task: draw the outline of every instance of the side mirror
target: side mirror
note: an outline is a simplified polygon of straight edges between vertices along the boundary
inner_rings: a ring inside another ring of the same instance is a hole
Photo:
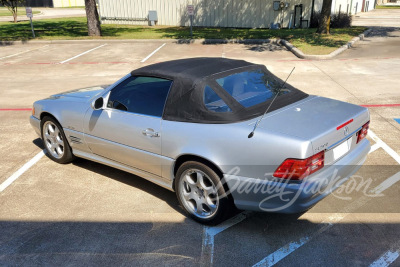
[[[91,105],[92,109],[97,110],[98,110],[102,108],[103,108],[104,104],[104,100],[103,97],[101,97],[93,101]]]

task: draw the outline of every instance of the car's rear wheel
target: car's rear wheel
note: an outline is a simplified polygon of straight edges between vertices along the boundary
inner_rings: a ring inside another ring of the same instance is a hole
[[[211,168],[204,164],[192,161],[182,163],[177,172],[175,182],[175,188],[178,199],[181,205],[189,216],[199,222],[206,224],[214,225],[219,223],[225,219],[232,207],[232,203],[226,194],[226,191],[221,183],[220,177]]]
[[[41,124],[42,139],[44,143],[48,156],[54,161],[60,163],[66,163],[71,162],[74,158],[71,148],[68,143],[66,139],[65,135],[60,124],[52,117],[47,116],[42,119]]]

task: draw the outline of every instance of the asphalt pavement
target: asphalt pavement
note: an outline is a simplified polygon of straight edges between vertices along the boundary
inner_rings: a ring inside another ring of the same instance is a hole
[[[364,40],[334,59],[322,61],[301,60],[283,48],[271,49],[271,45],[222,44],[216,45],[162,43],[162,39],[149,42],[97,42],[33,43],[0,46],[0,159],[0,261],[2,266],[99,266],[181,265],[186,266],[371,266],[400,266],[400,185],[400,125],[394,118],[400,118],[400,85],[399,81],[400,53],[400,33],[396,26],[387,26],[377,29]],[[369,107],[371,115],[370,133],[368,137],[373,147],[365,164],[351,181],[343,185],[342,190],[329,196],[307,212],[293,215],[247,212],[240,212],[217,227],[205,227],[185,217],[173,193],[136,176],[83,159],[64,165],[57,164],[42,154],[43,145],[29,124],[30,109],[34,101],[56,93],[93,85],[110,84],[137,67],[168,60],[201,56],[236,58],[266,65],[268,69],[283,79],[296,67],[288,82],[307,93],[319,95]],[[400,13],[376,13],[375,20],[395,16],[400,22]]]

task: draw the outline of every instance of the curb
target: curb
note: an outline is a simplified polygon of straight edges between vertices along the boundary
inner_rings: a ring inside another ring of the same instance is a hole
[[[33,44],[62,44],[85,43],[145,43],[156,42],[165,43],[188,44],[259,44],[270,43],[279,44],[279,39],[83,39],[79,40],[33,40],[11,41],[0,41],[0,45],[16,45],[32,43]]]
[[[122,39],[118,40],[112,39],[93,39],[71,40],[34,40],[12,41],[0,41],[0,46],[5,45],[12,45],[32,43],[43,44],[63,44],[86,43],[148,43],[153,42],[183,44],[258,44],[273,44],[282,45],[299,58],[313,60],[322,60],[331,59],[346,50],[350,48],[357,42],[364,39],[373,29],[368,29],[357,37],[355,37],[345,45],[327,55],[307,55],[287,41],[283,39]]]
[[[365,31],[357,37],[355,37],[350,41],[346,44],[327,55],[309,55],[305,54],[289,42],[283,39],[280,40],[279,43],[286,47],[292,53],[299,58],[303,59],[314,60],[322,60],[331,59],[336,56],[340,54],[346,50],[350,48],[357,42],[364,39],[364,37],[368,35],[372,30],[373,29],[368,29]]]

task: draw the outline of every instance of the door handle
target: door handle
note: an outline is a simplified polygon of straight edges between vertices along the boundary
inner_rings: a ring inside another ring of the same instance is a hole
[[[149,128],[144,130],[143,129],[142,134],[149,137],[160,137],[160,134],[159,133],[154,131],[153,129]]]

